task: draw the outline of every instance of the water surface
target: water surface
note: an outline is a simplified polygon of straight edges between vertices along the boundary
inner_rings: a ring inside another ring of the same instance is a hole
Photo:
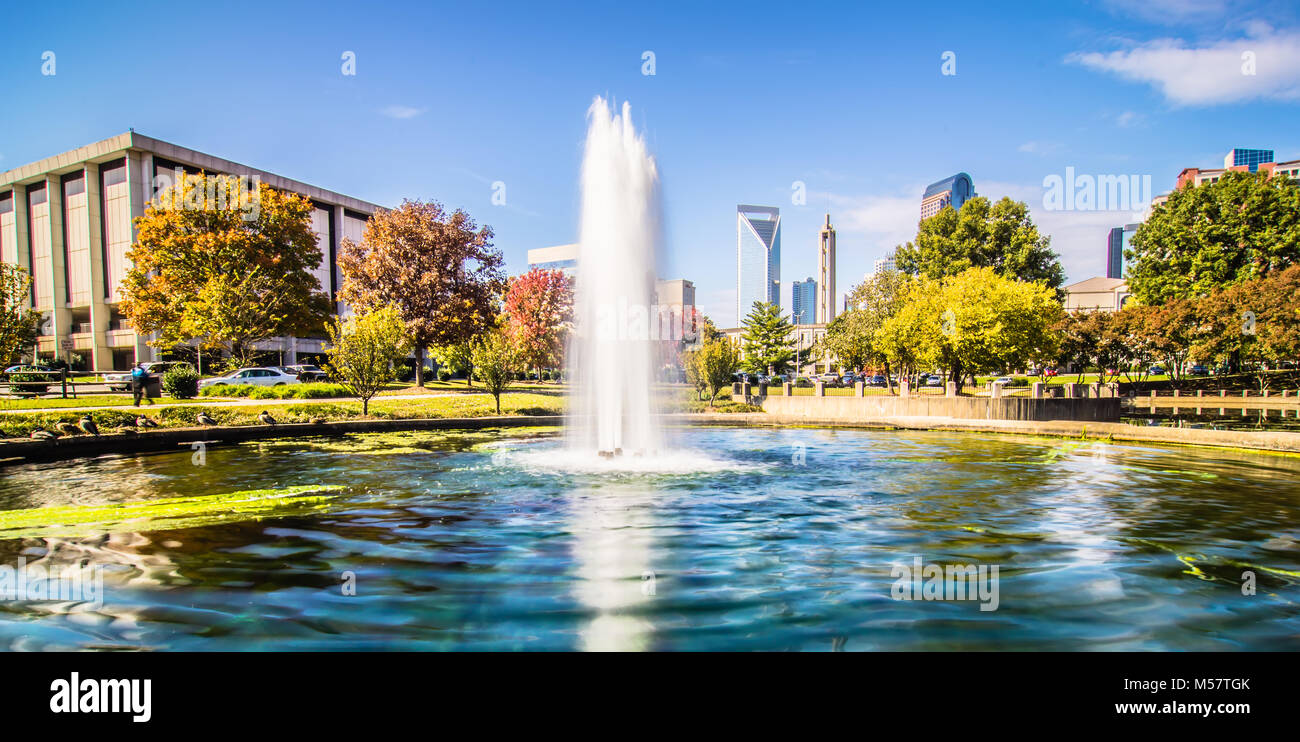
[[[67,536],[0,539],[0,564],[89,562],[106,566],[104,604],[0,600],[0,649],[563,650],[581,649],[728,650],[1229,650],[1300,649],[1300,460],[1269,455],[970,434],[841,430],[693,428],[674,432],[681,457],[660,471],[567,473],[561,439],[553,432],[425,433],[259,443],[209,449],[201,467],[190,451],[11,467],[0,473],[0,510],[114,502],[303,485],[343,485],[339,496],[317,510],[165,530],[137,523]],[[892,568],[920,556],[926,563],[998,565],[999,605],[991,612],[970,601],[904,601],[891,598]],[[1255,574],[1256,595],[1242,595],[1242,573]]]

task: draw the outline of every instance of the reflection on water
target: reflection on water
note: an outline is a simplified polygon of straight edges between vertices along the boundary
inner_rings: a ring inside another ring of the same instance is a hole
[[[0,538],[0,564],[104,565],[104,604],[0,600],[0,648],[287,649],[683,650],[702,649],[1300,649],[1300,459],[1245,453],[962,434],[712,428],[679,430],[674,446],[695,458],[641,472],[581,471],[557,464],[563,448],[552,432],[428,433],[212,448],[205,467],[193,466],[188,451],[8,468],[0,476],[0,510],[99,504],[263,488],[339,484],[346,488],[326,511],[279,513],[193,528],[78,534],[59,538]],[[1000,607],[987,613],[967,601],[892,601],[890,566],[919,556],[928,563],[999,565]],[[1243,573],[1255,574],[1257,594],[1243,595]],[[355,577],[355,595],[342,590],[348,573]]]

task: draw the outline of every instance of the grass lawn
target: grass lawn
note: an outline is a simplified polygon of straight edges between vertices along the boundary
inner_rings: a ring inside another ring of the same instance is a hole
[[[97,411],[90,413],[102,432],[112,432],[119,427],[132,427],[137,414],[143,414],[158,422],[161,427],[191,427],[197,425],[196,416],[202,410],[221,425],[261,425],[256,416],[265,408],[279,423],[307,423],[319,418],[331,421],[362,418],[360,402],[323,400],[265,400],[263,405],[193,407],[187,406]],[[369,417],[379,419],[406,419],[493,416],[497,414],[492,397],[487,394],[406,399],[388,397],[371,400]],[[80,418],[81,412],[47,412],[17,413],[0,416],[0,433],[7,437],[26,437],[35,429],[40,428],[53,431],[56,423],[63,421],[75,424]],[[508,391],[501,398],[502,415],[558,414],[564,411],[564,400],[561,396]]]
[[[35,410],[119,406],[131,406],[134,398],[128,394],[97,394],[65,399],[60,397],[19,399],[0,399],[0,410]],[[165,397],[154,400],[155,404],[161,403],[172,404],[189,404],[205,401],[201,399],[187,400],[179,400]],[[147,409],[148,403],[142,401],[141,410]]]

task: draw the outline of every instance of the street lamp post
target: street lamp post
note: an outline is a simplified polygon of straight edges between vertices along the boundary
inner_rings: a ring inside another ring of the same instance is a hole
[[[799,311],[795,316],[796,322],[796,367],[795,376],[798,377],[801,372],[800,355],[802,340],[802,333],[797,327],[802,324],[802,317],[805,313],[806,309]]]

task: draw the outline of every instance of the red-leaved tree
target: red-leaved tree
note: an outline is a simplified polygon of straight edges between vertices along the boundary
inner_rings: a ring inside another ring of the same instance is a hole
[[[344,239],[338,259],[344,278],[340,299],[359,311],[390,305],[396,306],[407,328],[416,357],[416,382],[422,386],[425,348],[466,343],[492,325],[504,283],[503,256],[492,244],[493,231],[488,227],[479,228],[466,212],[458,210],[448,214],[438,202],[405,201],[396,209],[379,211],[369,218],[360,244]]]
[[[505,313],[509,320],[509,332],[521,359],[530,367],[538,371],[543,367],[554,367],[562,364],[565,344],[573,322],[573,291],[570,279],[563,271],[535,268],[526,273],[511,279],[505,302]]]

